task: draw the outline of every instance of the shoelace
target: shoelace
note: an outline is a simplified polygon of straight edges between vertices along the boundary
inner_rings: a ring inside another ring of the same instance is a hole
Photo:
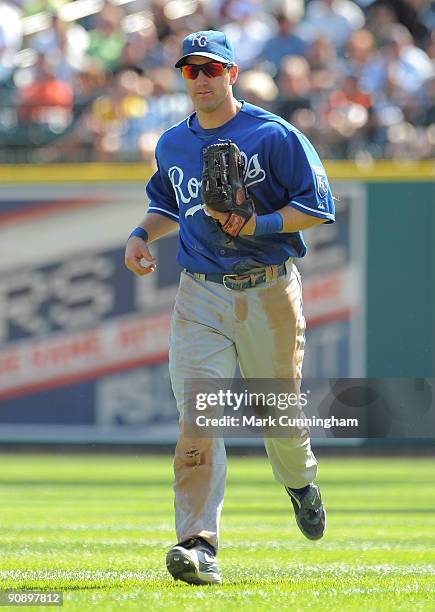
[[[317,523],[318,522],[318,518],[320,514],[320,508],[316,508],[318,509],[308,509],[306,512],[306,520],[309,522],[313,523]]]

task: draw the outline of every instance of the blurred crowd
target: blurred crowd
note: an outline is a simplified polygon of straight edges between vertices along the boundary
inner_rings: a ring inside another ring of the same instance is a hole
[[[180,73],[172,67],[179,56],[182,38],[189,32],[208,29],[224,29],[234,45],[241,73],[235,90],[236,96],[273,111],[301,129],[313,142],[324,159],[354,159],[361,162],[384,158],[428,159],[434,156],[435,134],[435,3],[426,0],[77,0],[0,0],[0,162],[89,161],[153,161],[154,147],[161,132],[191,112],[191,104],[185,92]]]

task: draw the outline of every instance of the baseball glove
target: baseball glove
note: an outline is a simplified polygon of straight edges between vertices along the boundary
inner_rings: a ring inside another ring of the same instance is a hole
[[[229,140],[224,142],[210,145],[205,149],[203,156],[202,190],[202,199],[206,206],[215,211],[229,213],[226,222],[220,225],[223,231],[232,237],[238,236],[241,230],[253,215],[255,211],[254,203],[248,194],[244,181],[244,163],[239,149],[236,144]]]

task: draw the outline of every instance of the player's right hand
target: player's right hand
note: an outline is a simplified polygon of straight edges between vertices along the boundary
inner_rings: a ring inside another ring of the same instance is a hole
[[[145,241],[136,236],[132,236],[127,242],[125,252],[125,264],[128,269],[137,275],[142,276],[154,272],[156,268],[156,260],[151,254]]]

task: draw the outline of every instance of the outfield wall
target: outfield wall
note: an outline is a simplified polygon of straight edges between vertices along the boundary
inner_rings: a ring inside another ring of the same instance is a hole
[[[146,211],[144,184],[151,171],[138,165],[91,165],[0,167],[0,441],[159,443],[174,442],[177,430],[177,416],[168,378],[167,355],[170,316],[180,270],[175,263],[177,236],[168,237],[152,246],[158,261],[157,272],[147,278],[137,279],[123,267],[123,249],[126,237]],[[327,166],[337,200],[337,223],[306,232],[310,253],[299,263],[304,282],[304,303],[308,326],[304,376],[315,378],[400,376],[433,377],[435,368],[435,200],[433,164],[403,165],[382,163],[371,169],[333,162]]]

